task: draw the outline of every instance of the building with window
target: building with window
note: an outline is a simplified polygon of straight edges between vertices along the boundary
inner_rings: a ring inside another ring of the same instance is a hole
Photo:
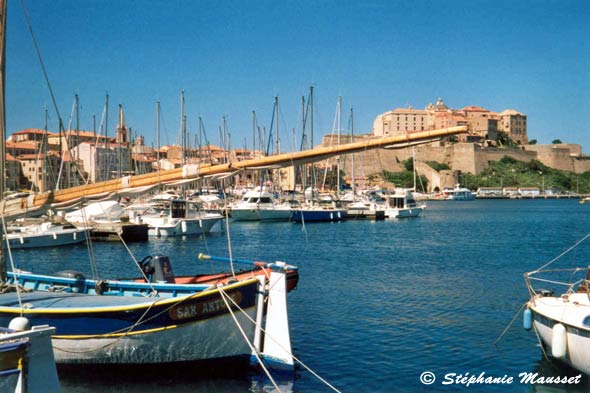
[[[509,109],[502,112],[498,115],[499,119],[499,130],[504,132],[513,140],[519,144],[523,145],[528,144],[527,127],[527,116],[513,109]]]

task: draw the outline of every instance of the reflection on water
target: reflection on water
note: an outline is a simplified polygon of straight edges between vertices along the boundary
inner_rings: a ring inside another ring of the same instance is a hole
[[[228,393],[249,391],[254,392],[271,392],[275,390],[271,381],[261,375],[258,369],[249,366],[247,359],[200,362],[188,362],[171,365],[147,365],[125,366],[106,365],[96,366],[82,366],[76,365],[60,366],[58,369],[63,393],[86,392],[128,392],[157,393],[173,391],[178,392],[195,392]],[[282,392],[293,392],[293,380],[283,374],[276,382]]]

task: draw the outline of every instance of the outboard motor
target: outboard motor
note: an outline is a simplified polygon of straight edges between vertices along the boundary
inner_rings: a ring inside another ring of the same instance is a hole
[[[71,279],[75,280],[73,284],[70,285],[70,290],[66,290],[67,292],[82,293],[84,292],[84,287],[86,278],[81,272],[73,270],[63,270],[65,271],[60,271],[53,274],[57,277]]]
[[[151,257],[146,261],[142,264],[142,268],[145,274],[147,275],[151,282],[158,282],[175,283],[175,277],[170,261],[168,257],[160,255]]]

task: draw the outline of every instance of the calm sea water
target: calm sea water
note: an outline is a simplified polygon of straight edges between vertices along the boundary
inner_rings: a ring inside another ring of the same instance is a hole
[[[268,261],[281,260],[300,266],[299,288],[288,295],[293,352],[307,365],[341,391],[356,392],[463,391],[466,386],[440,384],[448,373],[515,378],[513,384],[469,386],[470,391],[558,392],[590,390],[590,383],[585,377],[577,387],[519,384],[518,373],[537,372],[543,376],[577,375],[577,371],[544,359],[534,334],[523,330],[520,316],[498,345],[493,344],[528,297],[522,274],[540,266],[566,249],[590,230],[590,205],[580,205],[577,200],[480,200],[469,202],[430,202],[422,218],[399,221],[353,221],[301,225],[292,223],[232,223],[230,229],[233,257]],[[273,392],[270,382],[255,373],[231,364],[221,363],[181,369],[162,367],[156,369],[60,370],[63,392]],[[212,272],[228,266],[196,260],[199,252],[228,256],[228,239],[220,226],[212,234],[204,238],[162,239],[129,246],[138,259],[150,254],[163,254],[171,257],[176,273]],[[44,273],[76,268],[91,277],[86,246],[76,246],[57,250],[14,252],[14,260],[22,268]],[[95,243],[94,254],[99,271],[104,277],[137,275],[130,257],[120,244]],[[289,392],[310,392],[331,391],[301,366],[293,378],[281,381],[281,390]],[[422,385],[420,375],[428,370],[438,378],[432,385]]]

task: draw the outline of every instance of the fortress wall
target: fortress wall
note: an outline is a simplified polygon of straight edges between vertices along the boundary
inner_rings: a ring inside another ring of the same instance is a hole
[[[489,162],[497,161],[506,156],[525,162],[536,159],[549,167],[579,173],[590,171],[590,159],[585,159],[581,156],[581,147],[577,145],[526,145],[521,149],[505,149],[493,147],[484,147],[471,143],[459,143],[443,146],[433,144],[416,146],[415,148],[418,172],[427,177],[432,188],[437,186],[441,189],[444,187],[453,186],[453,176],[434,175],[434,171],[428,171],[418,163],[430,161],[434,161],[447,164],[453,170],[478,174],[489,166]],[[355,153],[355,176],[367,176],[380,173],[385,170],[394,172],[404,170],[401,162],[412,157],[412,148],[392,150],[381,149]],[[340,158],[341,166],[347,176],[351,175],[352,168],[350,156]],[[350,137],[343,137],[342,142],[350,142]],[[366,137],[360,136],[353,139],[359,141]],[[324,138],[324,144],[329,143],[330,138]],[[335,164],[335,160],[331,160],[332,164]]]

